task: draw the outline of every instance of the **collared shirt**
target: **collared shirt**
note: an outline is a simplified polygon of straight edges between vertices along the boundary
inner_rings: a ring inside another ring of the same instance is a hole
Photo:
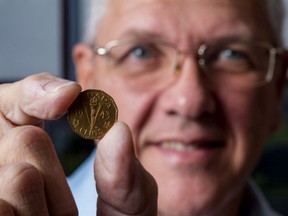
[[[68,181],[78,208],[79,216],[96,216],[97,194],[95,185],[94,174],[94,169],[95,149],[91,154],[81,166],[69,177],[68,176]],[[241,215],[250,216],[281,216],[272,209],[259,189],[253,180],[249,180],[247,184],[247,191],[244,198],[244,202],[241,211]]]

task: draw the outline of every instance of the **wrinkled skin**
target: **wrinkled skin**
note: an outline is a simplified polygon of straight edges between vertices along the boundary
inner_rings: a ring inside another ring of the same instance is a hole
[[[78,215],[78,211],[67,183],[63,170],[55,152],[53,145],[49,137],[42,128],[43,119],[55,119],[64,114],[81,90],[80,86],[73,82],[57,78],[45,73],[29,77],[13,84],[0,85],[1,115],[0,123],[1,127],[0,152],[1,163],[0,170],[0,215],[10,216],[19,215],[35,216],[42,215]],[[157,209],[157,188],[154,180],[142,167],[134,155],[133,144],[130,132],[126,125],[119,122],[109,132],[106,137],[99,142],[95,170],[95,176],[102,190],[107,191],[99,197],[98,206],[99,215],[156,215]],[[131,186],[131,182],[138,182]]]
[[[184,56],[181,71],[174,79],[166,85],[150,85],[138,88],[128,79],[119,79],[109,73],[108,67],[103,57],[96,56],[91,53],[91,49],[84,46],[78,46],[75,51],[78,74],[78,78],[83,88],[97,88],[104,89],[115,99],[119,109],[120,120],[126,122],[131,129],[136,148],[136,153],[141,162],[156,180],[159,190],[158,204],[160,212],[164,215],[236,215],[241,201],[243,188],[247,178],[254,167],[261,153],[264,141],[271,132],[277,127],[280,116],[281,92],[280,75],[276,76],[272,83],[254,88],[241,88],[228,83],[211,87],[199,71],[195,60],[192,55]],[[110,2],[109,8],[100,25],[95,42],[98,46],[105,46],[109,41],[145,38],[151,38],[175,44],[180,50],[197,49],[202,42],[207,43],[230,37],[263,41],[274,42],[268,25],[261,24],[266,16],[254,16],[255,6],[262,8],[256,1],[238,1],[222,0],[216,1],[204,0],[174,1],[170,0],[146,1],[136,0],[128,1]],[[199,147],[193,151],[177,151],[177,147],[164,147],[167,142],[178,143],[179,148],[186,146]]]
[[[280,116],[280,108],[283,83],[282,78],[287,66],[279,67],[273,81],[263,87],[240,89],[232,85],[216,85],[212,87],[206,84],[192,56],[186,56],[179,74],[169,84],[133,90],[133,85],[128,85],[127,80],[119,79],[107,73],[105,60],[101,57],[95,56],[90,47],[80,44],[75,47],[74,54],[78,80],[83,89],[94,88],[103,89],[114,98],[119,108],[119,119],[125,123],[118,122],[98,144],[94,171],[99,197],[97,206],[99,215],[156,215],[158,207],[160,215],[228,215],[238,215],[245,182],[261,153],[264,141],[269,134],[277,128]],[[0,88],[0,215],[77,215],[77,209],[50,139],[43,129],[43,121],[57,118],[63,115],[82,89],[78,84],[57,78],[47,74],[38,74],[12,84],[2,84]],[[104,46],[109,40],[132,38],[152,32],[162,39],[175,44],[182,50],[196,47],[203,42],[208,42],[228,36],[251,38],[272,42],[273,38],[267,25],[260,25],[259,19],[252,17],[254,1],[235,2],[230,0],[185,0],[177,1],[167,0],[133,1],[123,0],[107,4],[109,8],[102,21],[95,42]],[[180,151],[175,147],[164,147],[168,141],[175,143],[185,151]],[[194,148],[193,152],[186,150],[189,146]],[[287,62],[287,55],[281,57]],[[157,189],[159,194],[157,204]]]

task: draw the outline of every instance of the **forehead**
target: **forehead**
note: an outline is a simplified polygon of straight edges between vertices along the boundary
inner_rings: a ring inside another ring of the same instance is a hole
[[[158,9],[169,10],[169,12],[180,12],[185,15],[187,12],[201,9],[218,8],[216,9],[225,8],[234,9],[243,11],[241,10],[253,9],[259,1],[257,0],[240,0],[242,1],[236,0],[132,0],[134,1],[128,0],[121,0],[117,1],[111,0],[107,0],[109,8],[115,11],[123,12],[141,8],[144,9],[148,8],[158,10]],[[262,2],[259,6],[264,4]]]
[[[174,41],[185,40],[204,41],[214,37],[220,37],[225,34],[238,34],[244,37],[251,37],[255,39],[268,39],[267,34],[267,26],[263,25],[264,7],[259,4],[258,0],[171,0],[120,0],[116,1],[112,0],[108,0],[107,12],[100,27],[101,33],[107,40],[112,39],[124,39],[132,34],[136,34],[143,35],[147,34],[151,36],[163,37],[166,39]],[[257,8],[257,13],[254,12]]]

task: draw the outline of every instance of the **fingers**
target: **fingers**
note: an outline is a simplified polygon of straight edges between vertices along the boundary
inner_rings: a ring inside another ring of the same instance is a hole
[[[96,185],[98,193],[98,202],[97,213],[100,215],[135,215],[150,216],[157,215],[157,188],[156,183],[152,176],[147,172],[143,168],[135,156],[132,137],[128,127],[124,124],[119,122],[115,124],[102,140],[98,143],[97,147],[95,163],[95,173]]]
[[[59,162],[52,143],[48,135],[39,127],[35,127],[43,124],[43,120],[50,120],[55,119],[66,113],[69,107],[81,90],[80,86],[73,82],[61,79],[46,73],[30,76],[23,80],[10,84],[6,84],[0,85],[0,213],[11,215],[77,215],[77,209],[71,193],[67,183],[65,175]]]
[[[41,128],[33,126],[20,126],[9,130],[6,135],[0,139],[0,186],[0,198],[8,202],[21,215],[77,215],[77,209],[67,183],[66,178],[53,147],[53,145],[49,137]],[[37,212],[37,208],[41,213]]]
[[[55,119],[64,114],[77,96],[81,90],[80,86],[74,82],[62,79],[51,75],[47,73],[42,73],[36,75],[30,76],[20,81],[10,84],[4,84],[0,86],[0,113],[2,113],[2,117],[11,123],[17,125],[23,125],[27,124],[38,125],[43,120],[48,120]]]

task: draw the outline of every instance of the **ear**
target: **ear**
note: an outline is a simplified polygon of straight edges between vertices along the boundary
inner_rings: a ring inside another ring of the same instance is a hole
[[[91,88],[91,75],[93,74],[94,66],[93,59],[94,55],[92,49],[88,45],[84,44],[78,44],[74,46],[73,52],[73,56],[76,72],[76,78],[79,83],[82,87],[83,90],[90,88]]]
[[[288,75],[287,77],[288,67],[288,51],[286,50],[281,54],[280,59],[280,64],[279,71],[280,73],[278,77],[277,84],[276,82],[277,93],[280,98],[281,99],[284,93],[287,81]]]
[[[287,80],[288,76],[287,72],[288,74],[288,50],[286,50],[283,52],[282,63],[282,70],[285,75],[285,79]]]
[[[279,101],[278,104],[276,112],[277,112],[275,120],[273,125],[272,126],[272,131],[273,131],[277,130],[280,126],[282,120],[283,104],[282,106],[284,94],[288,76],[288,51],[286,50],[285,50],[280,57],[280,67],[278,67],[280,73],[277,80],[276,84],[277,94],[276,96],[278,101]]]

